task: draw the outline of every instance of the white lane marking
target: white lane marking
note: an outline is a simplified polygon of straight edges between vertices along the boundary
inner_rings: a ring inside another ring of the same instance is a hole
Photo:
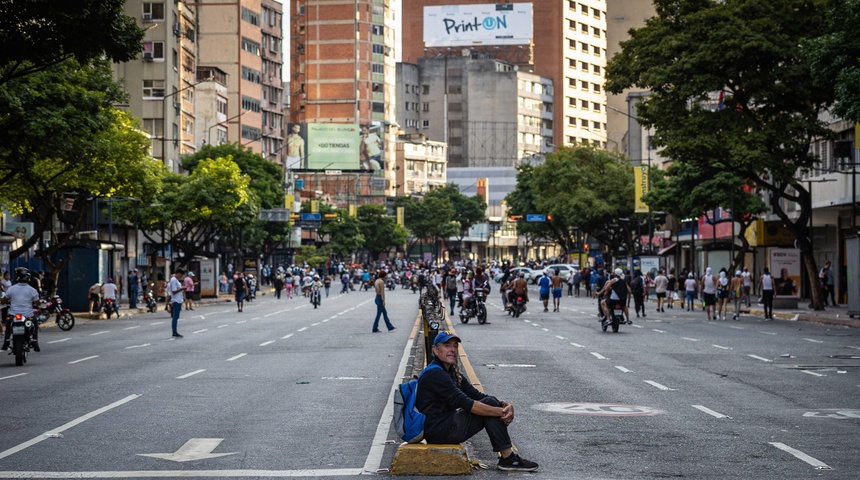
[[[6,450],[0,453],[0,460],[41,442],[49,438],[48,434],[55,433],[61,433],[83,422],[142,396],[138,394],[133,394],[118,401],[96,410],[84,415],[61,426],[50,430],[28,441]],[[72,478],[77,475],[72,474],[64,477],[59,476],[55,478]]]
[[[674,391],[674,389],[672,389],[656,382],[648,380],[644,381],[644,382],[657,388],[661,390],[668,391]]]
[[[860,350],[860,347],[854,346],[845,346],[848,348]]]
[[[320,322],[318,322],[311,325],[312,326],[316,326],[320,325]]]
[[[100,357],[97,355],[93,355],[95,356],[91,356],[80,359],[73,361],[68,362],[68,364],[75,364],[89,360],[94,359]]]
[[[803,340],[814,343],[824,343],[823,341],[814,339],[807,338],[803,338]]]
[[[274,341],[268,341],[258,345],[261,346],[266,346],[275,343]]]
[[[766,358],[751,354],[748,354],[749,357],[766,362],[772,362],[772,360]]]
[[[636,324],[635,324],[630,325],[635,328],[645,328],[640,325]]]
[[[226,325],[226,324],[224,325],[220,325],[217,327],[218,329],[227,327],[230,325]]]
[[[11,376],[0,377],[0,381],[1,380],[9,379],[22,376],[29,374],[27,373],[18,373],[20,374],[9,375]]]
[[[136,329],[141,327],[138,325],[135,326],[133,326],[122,329],[125,330],[131,330]]]
[[[527,323],[531,323],[531,321],[527,319],[524,319],[524,322]]]
[[[240,321],[234,322],[237,324],[242,324],[248,322],[245,320]]]
[[[252,321],[254,321],[259,319],[262,317],[255,317],[253,318],[249,319]]]
[[[146,347],[152,345],[149,343],[145,343],[147,344],[135,345],[125,347],[125,349],[130,349],[141,348]]]
[[[728,416],[717,412],[701,405],[692,405],[692,407],[697,409],[703,412],[713,416],[717,418],[732,418]]]
[[[565,337],[558,335],[555,336],[555,337],[561,340],[564,340],[565,338]]]
[[[291,333],[286,335],[280,338],[284,339],[287,339],[293,336],[295,334]]]
[[[159,321],[157,322],[150,323],[151,326],[159,325],[167,322],[162,321]]]
[[[578,348],[586,348],[583,345],[576,343],[571,342],[570,344],[575,347]]]
[[[49,344],[64,342],[69,340],[70,338],[66,337],[68,338],[65,338],[53,341],[47,342]]]
[[[657,329],[652,329],[654,332],[661,333],[661,334],[666,333],[665,331]]]
[[[775,336],[778,334],[774,332],[759,331],[761,332],[758,332],[763,334]]]
[[[308,329],[308,327],[303,327],[297,330],[298,332],[302,332]]]
[[[594,356],[598,359],[603,360],[607,359],[607,358],[596,352],[590,352],[590,354]]]
[[[699,340],[694,338],[686,337],[682,337],[682,339],[683,339],[694,342],[698,342]]]
[[[540,325],[536,323],[531,324],[535,327],[540,327]]]
[[[744,330],[745,328],[746,327],[736,326],[729,325],[729,328],[740,330]]]
[[[722,349],[725,350],[730,350],[733,348],[718,345],[714,344],[712,346],[716,348]]]
[[[771,445],[792,455],[818,469],[831,469],[831,467],[817,459],[784,444],[779,442],[767,442]]]
[[[201,373],[206,371],[206,369],[199,369],[177,377],[175,378],[180,379],[185,379],[197,374]]]
[[[358,476],[364,473],[369,474],[382,473],[377,471],[369,472],[364,472],[360,469],[315,469],[311,470],[164,470],[126,471],[94,471],[72,472],[54,472],[0,471],[0,478],[22,478],[65,479],[74,478],[85,479],[108,478],[245,478],[249,477],[260,478],[300,478],[323,477]]]
[[[271,313],[264,315],[264,317],[268,317],[280,314],[285,313],[289,311],[289,309],[285,309],[287,310],[282,310]]]
[[[199,330],[192,332],[194,334],[201,333],[209,330],[207,329],[203,329]]]
[[[622,366],[615,366],[615,368],[623,372],[624,373],[631,373],[631,370],[628,369]]]
[[[821,377],[826,376],[823,374],[821,374],[807,370],[801,370],[801,372],[809,374],[814,376]]]
[[[234,361],[247,355],[247,353],[242,353],[237,355],[236,355],[226,360],[227,361]]]
[[[111,331],[100,331],[98,332],[96,332],[89,335],[91,336],[95,336],[108,333]]]
[[[322,324],[323,323],[327,322],[331,320],[331,318],[327,318],[327,319],[322,320]]]
[[[549,330],[550,329],[544,328],[542,328],[543,331],[548,332]]]

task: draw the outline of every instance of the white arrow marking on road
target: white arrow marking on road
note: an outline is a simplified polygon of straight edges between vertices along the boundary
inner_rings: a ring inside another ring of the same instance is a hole
[[[828,470],[832,469],[831,467],[817,459],[806,454],[800,451],[778,442],[769,442],[769,444],[792,455],[801,460],[811,465],[817,469]]]
[[[234,361],[247,355],[247,353],[242,353],[225,360],[228,361]]]
[[[766,362],[772,362],[772,360],[766,358],[751,354],[748,354],[749,357],[760,360]]]
[[[306,330],[307,330],[308,327],[305,327],[301,328],[296,331],[301,332],[302,332]]]
[[[716,348],[727,350],[731,350],[733,348],[727,347],[722,346],[714,344],[712,346]]]
[[[68,336],[67,338],[65,338],[53,341],[47,342],[49,344],[64,342],[69,340]]]
[[[585,348],[584,346],[577,343],[575,343],[571,342],[570,344],[575,347],[578,348]]]
[[[605,357],[600,354],[596,352],[589,352],[598,359],[603,360],[607,359],[607,357]]]
[[[149,454],[139,454],[137,455],[177,462],[183,462],[201,460],[221,457],[229,455],[238,454],[239,452],[220,453],[216,454],[211,452],[219,446],[223,439],[219,438],[192,438],[181,447],[175,453]]]
[[[98,354],[94,356],[86,357],[81,359],[69,362],[67,363],[70,364],[74,364],[89,360],[91,359],[98,358]]]
[[[0,377],[0,380],[3,380],[17,377],[26,375],[29,373],[18,373],[20,374],[16,374],[4,377]]]
[[[265,342],[259,345],[260,346],[266,346],[274,343],[274,341],[268,341],[266,342]]]
[[[803,338],[803,340],[814,343],[824,343],[823,341],[812,339],[807,338]]]
[[[683,339],[694,342],[698,342],[700,340],[688,337],[682,337],[682,339]]]
[[[146,347],[152,345],[149,343],[145,343],[147,344],[136,345],[125,347],[125,349],[132,349]]]
[[[284,339],[287,339],[293,336],[295,334],[291,333],[286,335],[280,338]]]
[[[136,329],[141,327],[138,325],[136,326],[134,326],[128,327],[122,330],[131,330]]]
[[[703,412],[713,416],[717,418],[731,418],[726,415],[719,413],[701,405],[691,405],[695,408]]]
[[[100,332],[97,332],[90,334],[90,336],[94,336],[103,334],[108,333],[110,332],[108,331],[98,331]]]
[[[206,369],[200,369],[195,371],[176,377],[178,379],[185,379],[197,374],[201,373],[206,371]]]
[[[661,390],[668,391],[674,391],[674,389],[672,389],[656,382],[648,380],[644,382],[655,387]]]
[[[615,366],[615,368],[623,372],[624,373],[631,373],[631,370],[628,369],[622,366]]]

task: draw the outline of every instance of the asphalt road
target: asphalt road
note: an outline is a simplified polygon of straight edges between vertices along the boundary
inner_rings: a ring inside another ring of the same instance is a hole
[[[390,466],[397,445],[390,425],[392,388],[401,381],[410,359],[418,296],[404,289],[388,293],[389,312],[397,330],[371,334],[375,307],[372,293],[361,292],[327,298],[316,311],[303,297],[278,300],[265,295],[238,313],[232,303],[210,305],[183,312],[179,328],[186,338],[172,339],[166,311],[106,321],[81,321],[70,333],[47,327],[41,337],[42,350],[23,367],[15,367],[11,357],[0,355],[0,478],[330,478],[374,473]],[[860,473],[857,443],[860,438],[860,374],[860,332],[850,328],[746,317],[739,322],[707,322],[702,311],[657,313],[649,303],[648,317],[616,334],[601,332],[590,300],[565,297],[561,313],[544,313],[533,304],[520,320],[505,315],[491,297],[489,324],[454,324],[480,383],[490,393],[513,403],[517,411],[511,434],[522,455],[541,464],[539,473],[514,475],[551,479],[654,478],[857,478]],[[476,478],[499,478],[511,476],[494,469],[495,459],[485,434],[479,433],[468,445],[472,457],[491,468],[477,470]]]

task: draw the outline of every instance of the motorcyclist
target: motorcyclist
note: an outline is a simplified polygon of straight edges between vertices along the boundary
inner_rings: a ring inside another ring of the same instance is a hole
[[[318,292],[322,289],[324,285],[320,279],[319,275],[314,275],[312,280],[309,286],[310,290],[310,297],[312,303],[313,301],[313,294]],[[321,297],[320,302],[321,304]]]
[[[461,314],[465,308],[467,311],[470,305],[470,300],[474,293],[474,287],[473,289],[474,279],[474,275],[470,270],[466,276],[464,276],[463,283],[464,286],[460,308],[460,312]]]
[[[5,331],[5,335],[1,350],[8,350],[12,331],[11,328],[11,318],[18,314],[24,317],[33,317],[33,308],[38,307],[40,299],[38,291],[30,285],[31,279],[31,275],[28,269],[21,267],[15,270],[16,283],[7,289],[5,297],[0,302],[10,305],[8,315],[9,315],[4,321]],[[39,352],[38,336],[39,328],[37,323],[33,321],[34,327],[34,331],[31,346],[35,352]]]
[[[107,282],[101,285],[101,293],[103,300],[103,306],[107,304],[106,300],[112,300],[113,304],[114,312],[119,313],[119,305],[117,301],[117,293],[118,289],[112,278],[109,278]]]
[[[627,307],[627,297],[631,294],[629,285],[624,279],[623,269],[616,268],[613,275],[605,284],[602,290],[599,292],[604,299],[601,303],[605,317],[602,321],[607,323],[611,317],[610,314],[616,304],[621,304],[627,324],[631,324]]]
[[[514,303],[515,297],[517,295],[522,295],[526,304],[528,301],[528,284],[525,278],[525,273],[521,271],[517,274],[517,278],[511,282],[510,287],[508,300],[511,305]]]

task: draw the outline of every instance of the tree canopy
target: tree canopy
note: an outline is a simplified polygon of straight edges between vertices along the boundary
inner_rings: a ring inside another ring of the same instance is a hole
[[[833,109],[833,113],[854,122],[860,122],[860,35],[857,34],[860,23],[860,0],[832,0],[827,3],[827,27],[824,34],[803,44],[803,51],[812,63],[812,69],[818,87],[826,89],[834,88],[836,99]]]

